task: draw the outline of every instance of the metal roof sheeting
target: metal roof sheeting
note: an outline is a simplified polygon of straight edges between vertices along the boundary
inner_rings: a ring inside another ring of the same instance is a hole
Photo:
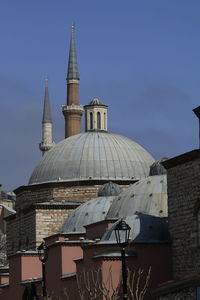
[[[168,215],[167,206],[167,179],[166,175],[156,175],[142,179],[138,182],[132,185],[121,193],[120,195],[116,197],[111,206],[106,217],[108,219],[116,219],[132,215],[136,213],[140,213],[149,214],[154,216],[165,217]]]
[[[111,197],[99,197],[91,200],[83,204],[79,207],[73,212],[71,214],[66,220],[63,225],[61,229],[61,233],[83,232],[85,232],[85,230],[84,226],[104,220],[107,213],[114,198],[114,196],[109,196]]]
[[[72,25],[71,27],[71,31],[70,48],[69,54],[68,67],[67,78],[68,80],[73,79],[77,79],[78,81],[79,77],[78,66],[77,61],[75,45],[74,33],[75,29],[74,25]]]
[[[125,217],[124,219],[126,222],[131,228],[130,235],[130,240],[135,243],[166,243],[170,242],[170,234],[169,236],[167,221],[162,218],[157,217],[140,213],[142,214],[137,214],[130,216]],[[116,243],[116,239],[114,230],[116,225],[118,221],[115,223],[107,230],[102,238],[100,243]]]
[[[148,176],[150,167],[154,161],[153,157],[142,147],[132,140],[121,135],[104,132],[87,132],[72,136],[62,141],[50,149],[35,168],[30,179],[29,184],[33,184],[60,181],[77,181],[93,179],[94,180],[107,180],[111,181],[118,180],[128,180],[139,179]]]
[[[45,79],[45,92],[44,101],[43,116],[42,123],[52,123],[51,109],[50,106],[49,94],[48,89],[48,79]]]
[[[119,195],[122,191],[122,190],[118,184],[111,182],[105,184],[99,189],[98,193],[98,197],[105,196],[103,197],[111,196],[115,196]]]

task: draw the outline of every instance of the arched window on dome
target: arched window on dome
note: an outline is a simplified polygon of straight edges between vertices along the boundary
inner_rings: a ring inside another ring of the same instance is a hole
[[[101,117],[100,112],[97,112],[97,129],[101,129]]]
[[[104,130],[106,130],[106,113],[104,113]]]
[[[93,128],[93,114],[94,113],[90,112],[90,130],[94,129]]]

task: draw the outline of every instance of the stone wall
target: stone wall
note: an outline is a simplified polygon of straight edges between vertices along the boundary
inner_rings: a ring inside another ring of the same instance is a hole
[[[194,287],[189,287],[191,288],[187,288],[180,290],[182,291],[168,293],[167,295],[161,296],[160,295],[159,300],[194,300],[198,299],[196,297],[196,288]]]
[[[87,201],[92,198],[97,196],[97,193],[101,185],[86,186],[65,186],[65,184],[51,184],[35,186],[25,186],[17,190],[16,210],[16,214],[15,218],[8,218],[7,223],[7,252],[9,256],[20,250],[35,249],[42,240],[45,237],[59,232],[61,226],[71,211],[77,207],[79,203],[73,205],[68,209],[65,204],[68,203],[75,203],[81,201]],[[42,208],[37,208],[37,204],[46,203]],[[58,205],[54,205],[53,201],[61,202],[58,210]]]
[[[35,228],[36,220],[34,210],[32,210],[27,213],[20,212],[17,216],[9,218],[7,222],[7,252],[8,256],[13,254],[21,250],[35,249],[35,242],[36,232]]]
[[[64,221],[72,210],[73,210],[83,202],[87,201],[97,196],[98,191],[102,184],[86,184],[78,185],[78,183],[46,183],[48,184],[30,185],[21,187],[15,191],[17,195],[16,204],[16,216],[7,219],[7,251],[8,255],[13,254],[20,250],[35,249],[41,242],[44,237],[58,233]],[[120,187],[126,187],[129,185],[123,185]]]
[[[58,233],[63,223],[68,216],[73,210],[72,206],[68,209],[65,204],[55,205],[50,203],[40,207],[36,205],[31,208],[24,211],[18,214],[15,218],[11,218],[8,220],[7,235],[7,252],[8,256],[13,254],[20,250],[35,250],[45,237]]]
[[[165,162],[164,165],[167,169],[168,173],[168,200],[169,222],[169,228],[173,243],[172,242],[173,258],[173,269],[174,277],[182,276],[196,273],[200,273],[200,256],[198,236],[198,220],[197,215],[200,208],[200,150],[195,150],[172,159]]]
[[[45,237],[58,233],[63,223],[68,216],[73,210],[74,209],[60,209],[62,208],[54,209],[46,209],[42,208],[44,209],[37,209],[36,212],[36,245],[34,246],[38,246],[42,241]]]
[[[101,185],[86,185],[80,186],[76,185],[72,186],[65,186],[65,184],[54,185],[46,184],[42,184],[44,185],[32,186],[31,185],[20,189],[17,193],[16,206],[16,210],[23,209],[29,206],[34,203],[47,202],[51,200],[63,200],[67,202],[69,201],[73,202],[76,201],[86,201],[97,196],[98,191]]]

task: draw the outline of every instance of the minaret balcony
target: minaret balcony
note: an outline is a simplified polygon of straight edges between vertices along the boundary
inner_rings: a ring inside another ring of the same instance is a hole
[[[39,145],[40,150],[43,152],[50,150],[55,144],[56,143],[46,144],[41,142]]]
[[[84,109],[83,110],[83,106],[81,105],[77,105],[71,104],[73,105],[63,105],[62,108],[62,112],[64,113],[68,113],[66,112],[71,113],[77,113],[82,114]]]

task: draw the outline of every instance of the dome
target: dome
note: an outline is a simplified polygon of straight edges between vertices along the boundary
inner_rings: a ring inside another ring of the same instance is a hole
[[[135,214],[131,216],[127,216],[126,218],[123,218],[128,225],[129,225],[131,229],[130,234],[130,239],[135,243],[165,243],[170,241],[170,239],[167,222],[164,218],[157,217],[145,214],[139,213],[141,214]],[[116,243],[116,239],[114,230],[119,220],[115,223],[106,231],[101,240],[101,243]]]
[[[90,224],[98,222],[108,218],[108,220],[115,219],[124,218],[131,221],[134,218],[138,219],[138,216],[145,215],[149,215],[159,217],[167,217],[167,190],[166,175],[160,175],[146,178],[132,185],[128,188],[121,192],[119,196],[104,196],[93,199],[81,205],[67,218],[62,227],[61,233],[82,232],[86,232],[84,226]],[[139,227],[137,226],[133,228],[135,236]]]
[[[101,105],[105,106],[104,105],[101,100],[97,99],[99,98],[94,98],[94,99],[90,101],[88,105],[93,105],[91,106],[100,105],[101,107]]]
[[[99,189],[98,196],[98,197],[102,196],[106,197],[111,196],[116,196],[120,194],[122,190],[121,189],[119,185],[115,183],[111,182],[105,184]]]
[[[85,203],[80,206],[73,212],[70,215],[66,220],[63,225],[61,229],[61,233],[83,232],[85,232],[85,230],[84,226],[104,220],[107,213],[114,198],[115,197],[111,196],[109,197],[101,197],[95,198]]]
[[[116,219],[121,218],[132,215],[136,213],[142,213],[162,217],[167,217],[167,180],[166,175],[158,175],[156,176],[148,177],[139,181],[123,191],[120,195],[115,198],[110,208],[106,217],[108,219]]]
[[[87,132],[72,136],[62,141],[56,145],[44,155],[39,163],[35,168],[29,180],[29,184],[36,184],[49,182],[68,181],[67,182],[89,180],[125,181],[136,180],[148,176],[150,167],[154,161],[153,157],[143,148],[138,144],[130,139],[120,135],[103,132]]]
[[[151,166],[150,168],[150,172],[149,175],[151,176],[158,175],[167,174],[167,171],[161,163],[166,160],[167,160],[167,158],[163,158],[163,159],[155,161]]]

